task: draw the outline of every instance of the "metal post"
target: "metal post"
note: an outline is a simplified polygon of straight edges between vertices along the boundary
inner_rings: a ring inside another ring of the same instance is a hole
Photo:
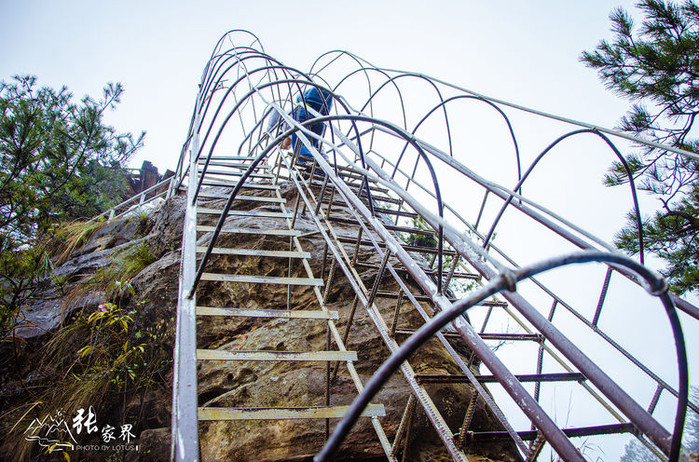
[[[195,134],[190,154],[188,196],[183,235],[179,293],[178,299],[174,373],[173,382],[172,433],[171,458],[176,461],[199,461],[198,434],[196,334],[196,295],[189,296],[189,292],[193,285],[196,273],[196,233],[197,213],[196,204],[192,199],[197,183],[196,155],[199,146],[199,135]],[[200,121],[198,115],[194,129],[198,131]]]

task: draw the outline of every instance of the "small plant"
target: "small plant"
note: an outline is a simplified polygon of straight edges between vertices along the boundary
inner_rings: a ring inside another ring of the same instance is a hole
[[[23,303],[31,298],[38,289],[40,281],[52,272],[53,266],[49,255],[44,247],[32,247],[34,248],[0,249],[0,338],[3,338],[14,330],[19,324],[19,310]]]
[[[51,384],[45,391],[36,397],[38,405],[24,412],[13,428],[19,454],[29,455],[36,447],[25,441],[21,433],[33,418],[49,414],[54,415],[59,408],[67,415],[72,415],[79,409],[93,404],[104,410],[121,408],[122,416],[138,427],[143,411],[145,393],[165,383],[165,374],[171,366],[171,351],[167,348],[168,322],[173,320],[162,319],[151,323],[142,312],[147,300],[121,304],[109,302],[101,303],[95,309],[74,315],[70,322],[56,332],[51,340],[47,343],[41,369],[55,371],[56,375]],[[119,299],[133,299],[136,293],[130,282],[114,281],[112,285]],[[126,418],[127,405],[135,401],[141,405]]]
[[[48,240],[47,247],[54,250],[56,259],[56,264],[59,265],[65,263],[73,252],[83,244],[97,231],[106,225],[107,221],[94,220],[86,222],[82,221],[74,221],[63,224],[55,228],[53,234]]]
[[[108,264],[100,268],[94,273],[73,288],[64,298],[64,306],[68,305],[86,293],[101,292],[106,299],[119,302],[122,296],[135,294],[130,283],[131,279],[156,260],[147,242],[141,241],[136,244],[117,253],[112,255]]]
[[[403,236],[403,239],[408,245],[415,246],[433,248],[437,248],[438,242],[433,229],[422,216],[418,216],[412,219],[412,227],[421,231],[427,231],[424,233],[420,232],[408,233],[407,236]]]
[[[136,233],[140,236],[146,236],[147,234],[153,226],[153,222],[150,217],[149,213],[146,211],[141,211],[136,215],[137,225],[137,229]]]

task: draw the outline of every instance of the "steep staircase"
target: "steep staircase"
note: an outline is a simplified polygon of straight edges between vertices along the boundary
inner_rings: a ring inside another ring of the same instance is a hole
[[[634,262],[609,252],[607,244],[523,196],[520,187],[510,190],[478,176],[458,159],[397,126],[347,107],[321,119],[327,127],[324,137],[317,137],[279,106],[294,101],[303,87],[317,84],[247,45],[223,52],[221,41],[207,66],[173,189],[187,193],[174,364],[172,458],[194,461],[214,452],[200,446],[200,438],[211,426],[250,421],[271,428],[276,420],[323,425],[322,438],[280,460],[333,460],[327,452],[347,435],[356,411],[371,424],[382,457],[392,461],[416,460],[416,445],[428,441],[440,447],[421,459],[477,460],[483,453],[492,459],[535,461],[546,447],[566,461],[585,461],[573,438],[621,434],[633,435],[660,460],[678,460],[683,412],[699,407],[687,399],[686,356],[675,305],[694,322],[699,318],[699,309],[667,292],[661,281]],[[644,364],[599,325],[613,278],[648,291],[664,305],[673,330],[681,382],[677,386]],[[493,242],[494,232],[508,207],[578,252],[522,268]],[[532,277],[540,272],[580,262],[600,262],[604,281],[591,314]],[[585,397],[580,401],[599,408],[599,414],[569,427],[553,420],[543,397],[556,383]],[[273,376],[281,365],[323,372],[324,388],[305,395],[302,405],[285,403]],[[598,366],[574,339],[583,330],[596,346],[630,364],[639,380],[650,383],[652,398],[631,396],[613,365]],[[221,369],[268,371],[254,383],[255,393],[232,393],[224,387],[200,389],[197,378]],[[262,345],[248,340],[262,322],[293,324],[294,336]],[[197,325],[219,325],[223,331],[229,319],[241,320],[244,328],[234,342],[226,337],[197,337]],[[215,144],[234,115],[242,124],[237,155]],[[301,164],[293,153],[281,148],[283,139],[295,132],[314,158]],[[676,422],[672,433],[656,411],[662,395],[676,404]],[[358,397],[352,406],[332,394],[338,379],[349,379]],[[354,347],[365,340],[352,335],[362,325],[370,325],[378,346],[374,352]],[[400,398],[383,402],[377,388],[393,380],[399,381]],[[268,115],[277,112],[286,124],[264,132]],[[466,218],[460,207],[465,200],[475,203],[476,217]],[[440,101],[428,115],[451,101],[475,97],[464,90],[462,96]],[[234,103],[229,115],[218,117],[229,93]],[[231,88],[222,85],[230,68],[239,74]],[[226,90],[218,108],[207,113],[218,90]],[[380,88],[397,85],[387,70],[373,69],[388,79]],[[462,197],[465,186],[478,188],[482,202],[475,196]],[[263,305],[245,303],[252,292],[262,295]],[[380,368],[367,366],[370,355],[384,363]],[[322,138],[326,145],[320,151],[308,137]],[[403,154],[414,150],[412,173]],[[437,178],[450,177],[448,194]],[[301,342],[322,332],[325,341]],[[517,290],[523,280],[528,281],[527,291]],[[332,298],[344,290],[341,303]]]

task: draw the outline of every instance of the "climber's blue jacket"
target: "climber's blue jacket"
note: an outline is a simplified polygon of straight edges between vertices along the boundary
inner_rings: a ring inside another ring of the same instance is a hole
[[[297,104],[292,113],[292,117],[300,123],[315,117],[307,108],[311,108],[323,115],[328,115],[332,106],[332,95],[324,90],[320,90],[315,87],[312,87],[304,92],[303,96],[299,95],[297,99]],[[296,132],[292,136],[292,144],[295,153],[298,149],[299,154],[299,158],[311,158],[312,156],[308,149],[298,138]],[[324,123],[313,124],[307,127],[311,131],[317,135],[322,136],[324,128]],[[310,137],[311,144],[320,151],[321,144],[319,140]]]

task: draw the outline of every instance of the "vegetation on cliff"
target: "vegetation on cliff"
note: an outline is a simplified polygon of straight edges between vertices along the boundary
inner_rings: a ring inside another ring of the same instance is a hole
[[[73,96],[66,87],[58,89],[37,86],[37,78],[30,76],[18,76],[7,82],[0,83],[0,336],[4,336],[15,327],[19,307],[31,298],[38,288],[39,282],[49,274],[52,264],[47,241],[56,235],[60,223],[80,218],[90,218],[121,201],[127,188],[124,166],[129,157],[142,145],[144,134],[136,137],[129,133],[120,133],[103,121],[107,110],[115,108],[124,92],[121,84],[108,83],[99,100],[86,96],[78,103],[73,101]]]

